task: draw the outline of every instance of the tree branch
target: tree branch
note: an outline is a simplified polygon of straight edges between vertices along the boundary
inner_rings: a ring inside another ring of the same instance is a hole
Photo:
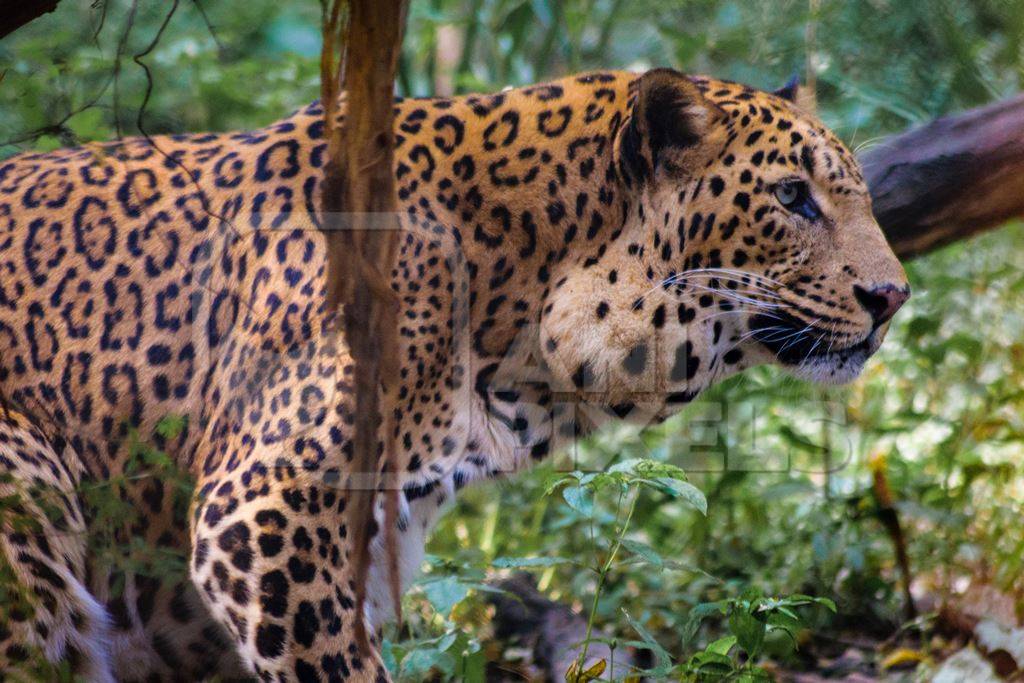
[[[4,10],[0,14],[0,38],[4,37],[26,24],[43,15],[52,12],[56,9],[59,0],[21,0],[17,2],[5,4]]]
[[[380,407],[395,404],[398,379],[398,301],[389,284],[398,244],[399,225],[393,171],[393,107],[394,85],[407,9],[407,0],[335,0],[325,7],[321,69],[321,85],[328,152],[323,188],[322,217],[327,253],[326,305],[335,310],[343,304],[343,328],[347,350],[354,362],[355,418],[347,514],[353,557],[357,615],[362,615],[370,562],[370,541],[377,531],[374,513],[376,496],[384,474],[384,535],[391,597],[397,618],[401,616],[396,533],[399,492],[385,480],[395,470],[392,413]],[[356,619],[356,636],[363,651],[369,648],[363,619]],[[339,79],[346,93],[345,112],[338,116],[337,90]],[[344,57],[335,63],[333,43],[340,36],[344,45]],[[347,16],[342,15],[342,4],[347,5]]]
[[[1024,216],[1024,94],[1011,99],[938,119],[921,127],[889,137],[881,144],[861,154],[860,158],[873,199],[875,215],[897,254],[903,258],[916,256],[998,226],[1013,218]]]

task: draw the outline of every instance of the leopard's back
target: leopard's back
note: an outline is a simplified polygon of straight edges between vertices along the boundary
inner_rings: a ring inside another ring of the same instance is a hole
[[[5,398],[53,430],[66,434],[92,470],[104,470],[132,429],[149,436],[158,422],[171,414],[189,417],[191,424],[179,447],[198,439],[206,399],[227,349],[256,319],[272,320],[281,301],[298,308],[303,322],[313,321],[323,263],[312,218],[324,146],[315,142],[317,115],[302,113],[255,132],[138,138],[47,153],[24,154],[0,163],[0,383]],[[296,317],[296,331],[281,330],[277,338],[285,346],[303,331]]]

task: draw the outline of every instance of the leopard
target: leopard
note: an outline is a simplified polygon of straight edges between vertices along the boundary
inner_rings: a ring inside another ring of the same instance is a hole
[[[32,607],[5,610],[0,625],[0,669],[11,671],[37,652],[90,681],[234,680],[291,681],[388,681],[377,631],[393,612],[381,501],[373,511],[365,605],[359,610],[346,501],[360,473],[353,472],[354,366],[338,324],[345,314],[325,305],[327,263],[320,208],[328,152],[323,105],[317,101],[264,128],[244,132],[150,135],[14,156],[0,165],[0,497],[32,524],[16,525],[5,512],[0,542],[5,563]],[[399,236],[390,282],[399,310],[399,384],[385,410],[393,427],[398,515],[393,519],[401,587],[416,579],[430,530],[461,488],[503,477],[572,448],[577,439],[618,420],[650,425],[677,413],[709,387],[751,366],[772,365],[813,382],[846,383],[856,379],[910,293],[907,276],[872,214],[871,195],[854,154],[799,100],[795,82],[773,91],[656,67],[645,71],[595,71],[495,93],[395,100],[392,149]],[[179,571],[160,575],[116,564],[88,542],[94,511],[85,490],[112,480],[128,516],[104,522],[114,538],[183,557]],[[132,468],[143,437],[193,481],[183,513],[171,484]],[[182,416],[180,430],[160,429],[168,415]],[[347,108],[342,94],[335,123],[343,129]],[[360,626],[371,635],[368,649],[354,635]]]

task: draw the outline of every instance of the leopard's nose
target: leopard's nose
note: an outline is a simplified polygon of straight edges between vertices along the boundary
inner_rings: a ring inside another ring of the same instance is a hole
[[[853,287],[855,297],[861,305],[869,314],[876,328],[889,321],[908,299],[910,295],[910,286],[899,287],[892,284],[886,284],[867,288],[857,285]]]

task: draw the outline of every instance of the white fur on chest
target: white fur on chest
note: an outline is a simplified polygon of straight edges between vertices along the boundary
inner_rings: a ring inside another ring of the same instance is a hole
[[[521,469],[528,460],[522,456],[515,435],[506,425],[490,418],[479,400],[474,395],[470,402],[472,407],[458,413],[449,433],[462,447],[459,454],[431,464],[422,471],[408,476],[407,484],[430,487],[430,493],[418,495],[411,501],[404,490],[399,492],[398,556],[401,591],[406,591],[419,574],[425,553],[425,544],[434,526],[453,501],[458,489],[471,482],[494,477],[498,473],[507,474]],[[371,544],[371,566],[367,578],[366,618],[371,629],[375,629],[394,615],[389,584],[388,567],[384,534],[378,534]],[[380,528],[385,528],[383,501],[378,499],[375,515]]]

